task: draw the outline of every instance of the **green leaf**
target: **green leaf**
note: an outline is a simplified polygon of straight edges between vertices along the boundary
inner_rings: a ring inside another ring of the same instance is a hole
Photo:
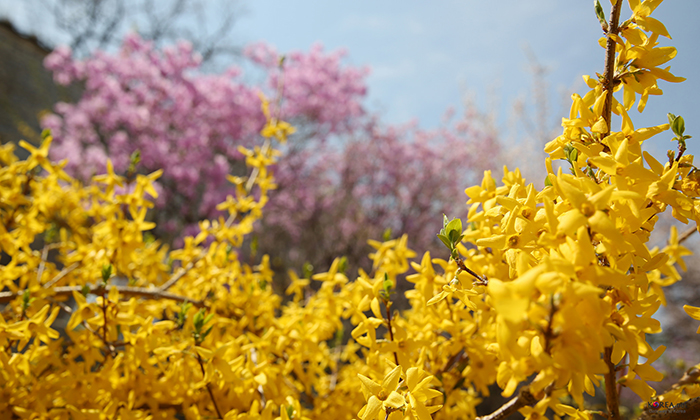
[[[131,177],[136,171],[136,167],[139,163],[141,159],[140,151],[136,149],[130,156],[130,161],[129,166],[127,170],[127,172]]]
[[[570,143],[564,147],[564,151],[567,162],[568,160],[572,165],[577,161],[578,155],[578,150]]]
[[[392,233],[392,229],[390,228],[386,228],[383,233],[382,238],[384,242],[390,241]]]
[[[454,230],[453,230],[449,232],[449,237],[450,243],[454,246],[459,241],[460,233]]]
[[[578,151],[576,148],[572,148],[574,149],[570,152],[570,162],[573,164],[577,161],[579,152]]]
[[[112,266],[111,264],[109,265],[103,265],[102,270],[102,280],[106,283],[109,279],[111,277],[112,271]]]
[[[293,419],[294,417],[294,410],[293,406],[289,405],[291,406],[285,406],[287,414],[289,419]]]
[[[210,313],[212,314],[207,315],[204,319],[203,325],[205,325],[209,323],[215,315],[216,314]]]
[[[155,239],[154,235],[149,232],[145,231],[142,236],[143,236],[143,240],[146,245],[153,243],[155,240]]]
[[[42,131],[41,136],[42,140],[46,140],[47,138],[51,136],[51,130],[47,128]]]
[[[30,293],[28,289],[26,290],[25,290],[22,297],[23,297],[23,301],[22,306],[25,311],[29,306],[35,299],[34,298],[30,298]]]
[[[449,221],[446,215],[444,213],[443,216],[443,229],[445,229],[449,223]]]
[[[446,228],[446,231],[448,235],[448,237],[451,237],[451,232],[457,232],[457,235],[461,235],[462,231],[462,223],[460,219],[456,218],[449,222],[449,223]]]
[[[307,261],[303,264],[302,269],[303,278],[309,279],[313,273],[314,268],[312,264]]]
[[[669,123],[669,124],[673,124],[673,122],[676,118],[676,116],[674,114],[670,113],[668,113],[667,116]]]
[[[336,332],[332,341],[332,347],[336,347],[342,344],[344,333],[344,328],[341,326]]]
[[[549,174],[545,179],[544,181],[544,185],[547,187],[548,186],[553,186],[553,185],[549,178]]]
[[[448,238],[448,237],[443,234],[437,234],[438,238],[444,243],[447,248],[451,250],[452,249],[452,245]]]
[[[196,332],[200,332],[203,325],[204,315],[204,309],[200,309],[195,315],[193,319],[193,322]]]
[[[81,295],[82,293],[85,297],[86,296],[88,295],[90,291],[90,287],[86,284],[87,285],[83,285],[83,287],[81,289]]]
[[[208,328],[205,333],[201,335],[200,341],[204,341],[204,340],[212,330],[213,328],[213,326],[212,326]]]
[[[685,129],[684,121],[682,117],[681,116],[677,116],[673,121],[671,124],[671,127],[673,131],[678,137],[682,137],[684,133]]]
[[[251,256],[255,257],[257,253],[259,246],[259,240],[257,235],[253,235],[251,241],[250,246]]]
[[[348,266],[348,261],[346,256],[342,256],[339,262],[338,271],[339,272],[345,274],[346,271]]]
[[[598,19],[601,25],[606,32],[608,30],[608,26],[603,9],[599,1],[600,0],[595,0],[594,3],[595,12]]]
[[[140,163],[141,155],[139,150],[135,150],[130,156],[130,164],[135,166],[136,165],[139,163]]]
[[[387,296],[390,294],[394,286],[392,281],[388,278],[388,274],[386,273],[385,272],[383,284],[383,289]]]
[[[192,306],[192,304],[186,301],[182,303],[180,307],[180,311],[177,316],[177,319],[178,327],[181,328],[183,327],[187,318],[187,314],[189,310]]]

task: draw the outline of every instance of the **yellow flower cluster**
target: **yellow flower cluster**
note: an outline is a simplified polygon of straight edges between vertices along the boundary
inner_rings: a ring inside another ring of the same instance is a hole
[[[681,279],[675,267],[687,253],[673,228],[668,247],[648,249],[647,243],[660,214],[669,206],[681,222],[700,221],[697,170],[682,149],[663,164],[641,149],[643,142],[669,125],[635,130],[627,114],[640,94],[639,110],[650,95],[660,93],[656,80],[680,81],[661,65],[675,56],[675,49],[657,46],[657,36],[669,36],[662,24],[650,17],[659,0],[629,1],[634,16],[608,35],[616,53],[613,68],[597,81],[586,77],[591,91],[582,97],[576,95],[562,134],[547,145],[547,184],[540,190],[506,167],[500,183],[487,171],[480,186],[466,188],[470,206],[465,231],[460,220],[446,221],[439,237],[450,249],[449,259],[433,258],[426,252],[418,264],[405,236],[384,242],[371,241],[373,267],[350,281],[339,258],[326,271],[301,278],[291,271],[286,304],[274,293],[268,256],[252,267],[239,259],[238,249],[258,218],[275,183],[269,168],[277,156],[270,139],[284,141],[293,128],[270,117],[266,98],[262,105],[268,120],[263,147],[241,150],[253,172],[247,178],[229,177],[237,192],[218,206],[229,218],[200,222],[200,234],[185,239],[182,249],[171,250],[143,234],[154,226],[147,218],[159,173],[122,178],[108,162],[106,173],[84,187],[61,171],[63,164],[49,161],[50,134],[39,148],[21,143],[31,154],[25,161],[16,160],[11,144],[0,148],[0,248],[4,264],[0,275],[0,377],[0,419],[154,419],[301,420],[321,418],[375,420],[476,418],[476,407],[494,382],[510,397],[520,386],[517,408],[529,419],[542,419],[549,409],[557,418],[592,419],[593,413],[584,405],[583,392],[593,394],[601,383],[629,386],[646,403],[656,394],[646,382],[663,378],[651,365],[666,349],[649,345],[646,335],[661,332],[653,315],[665,301],[663,289]],[[700,386],[689,381],[659,398],[676,403],[700,395]],[[405,294],[411,308],[402,312],[393,310],[396,283],[404,278],[415,286]],[[611,132],[606,109],[623,117],[621,131]],[[552,167],[553,159],[567,159],[571,173]],[[674,116],[670,124],[684,141],[680,120]],[[700,320],[700,308],[684,307],[690,316]],[[616,102],[611,91],[624,89],[624,101]],[[626,366],[619,379],[616,366]]]

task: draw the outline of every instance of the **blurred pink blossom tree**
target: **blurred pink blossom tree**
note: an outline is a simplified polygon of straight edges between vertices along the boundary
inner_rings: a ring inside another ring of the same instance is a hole
[[[205,74],[199,71],[200,59],[187,42],[161,50],[135,35],[129,35],[116,55],[97,51],[85,60],[74,59],[67,48],[57,48],[44,62],[60,84],[82,83],[85,91],[77,104],[60,103],[41,122],[54,133],[53,158],[68,159],[67,171],[79,179],[87,179],[94,173],[104,173],[108,157],[117,172],[127,172],[132,152],[140,152],[139,171],[150,172],[161,168],[165,171],[158,183],[157,209],[152,216],[164,229],[153,234],[166,241],[175,240],[178,232],[197,233],[197,221],[217,215],[216,205],[232,192],[225,176],[242,168],[238,145],[253,145],[264,122],[258,91],[275,98],[283,77],[280,117],[298,127],[275,170],[279,188],[271,198],[255,247],[276,257],[277,265],[326,264],[333,255],[346,254],[351,261],[366,254],[367,238],[380,238],[387,227],[396,235],[407,232],[412,243],[431,248],[441,220],[432,220],[432,215],[442,212],[453,214],[464,205],[463,187],[481,176],[497,160],[498,142],[473,111],[434,130],[421,130],[415,122],[399,126],[386,126],[363,107],[368,69],[343,65],[344,50],[326,54],[319,44],[306,53],[294,52],[287,55],[280,71],[280,56],[271,46],[259,42],[244,49],[244,55],[264,73],[265,82],[259,86],[244,83],[241,68],[233,67],[221,74]]]

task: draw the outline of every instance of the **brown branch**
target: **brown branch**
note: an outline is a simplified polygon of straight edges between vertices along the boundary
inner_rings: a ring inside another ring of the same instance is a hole
[[[110,343],[106,338],[106,336],[100,336],[97,330],[92,329],[86,321],[83,321],[82,324],[85,329],[91,333],[97,338],[102,341],[111,356],[114,357],[116,356],[116,349],[113,343]],[[104,363],[104,361],[99,363],[101,367]],[[105,356],[106,359],[106,353]]]
[[[384,301],[386,309],[387,323],[387,327],[390,337],[391,342],[394,342],[394,337],[392,327],[391,310],[390,312],[391,303],[388,297]],[[397,366],[399,366],[399,362],[397,352],[393,352],[395,362]]]
[[[607,128],[606,132],[602,137],[606,137],[610,132],[613,94],[614,88],[615,63],[616,51],[616,43],[614,37],[619,33],[619,20],[622,3],[622,0],[617,0],[612,7],[608,28],[604,72],[602,83],[606,96],[603,111],[603,115]]]
[[[682,233],[678,238],[678,243],[680,244],[682,243],[690,237],[691,237],[693,233],[697,231],[698,229],[697,224],[696,227],[690,228]]]
[[[607,127],[603,138],[609,135],[612,119],[612,108],[614,85],[616,50],[616,43],[614,37],[619,33],[619,20],[622,3],[622,0],[617,0],[613,3],[610,15],[610,20],[608,25],[604,72],[603,79],[601,82],[606,96],[603,111],[603,117]],[[604,350],[604,361],[608,368],[608,372],[605,377],[606,400],[608,415],[608,420],[620,420],[619,405],[619,395],[617,391],[617,375],[615,366],[612,362],[612,347],[606,347]]]
[[[506,419],[520,409],[526,406],[532,406],[536,404],[537,400],[529,391],[529,387],[522,387],[518,396],[508,402],[494,412],[486,416],[479,417],[475,420],[504,420]]]
[[[459,257],[455,259],[455,260],[458,266],[461,270],[466,272],[475,277],[477,281],[477,285],[487,286],[488,285],[488,281],[486,277],[485,276],[481,276],[476,273],[465,265],[463,259]]]
[[[619,396],[617,392],[617,373],[615,366],[612,362],[612,347],[606,347],[604,351],[604,361],[608,368],[608,373],[605,374],[605,379],[606,401],[609,420],[620,420],[619,405]]]
[[[552,341],[555,337],[553,325],[554,318],[557,309],[554,303],[554,297],[553,293],[550,297],[550,312],[547,327],[544,332],[544,338],[545,344],[544,349],[547,354],[551,355],[551,351]]]
[[[215,399],[213,392],[210,386],[210,383],[207,383],[206,386],[207,389],[219,419],[222,419],[223,417]],[[206,376],[204,365],[201,357],[198,352],[197,355],[197,359],[201,369],[203,376]]]
[[[193,300],[187,297],[171,293],[154,288],[147,288],[127,286],[103,285],[88,285],[87,292],[91,294],[98,294],[107,293],[115,287],[121,295],[130,296],[141,297],[154,300],[161,299],[173,300],[179,302],[189,302],[194,306],[199,308],[208,306],[202,301]],[[82,292],[84,286],[63,286],[52,288],[53,297],[60,296],[71,296],[73,292]],[[24,294],[26,290],[20,290],[16,292],[0,292],[0,304],[7,303]]]
[[[464,349],[463,349],[451,356],[441,369],[434,375],[437,377],[439,377],[450,370],[455,366],[464,361],[469,359],[469,356],[465,353]]]

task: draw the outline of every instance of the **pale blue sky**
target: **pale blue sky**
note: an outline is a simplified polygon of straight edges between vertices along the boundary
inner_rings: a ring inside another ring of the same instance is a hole
[[[370,66],[368,107],[382,113],[386,122],[397,123],[416,117],[424,127],[436,126],[447,106],[460,106],[465,93],[474,95],[478,106],[484,108],[491,97],[488,90],[495,90],[502,125],[515,99],[529,94],[532,86],[525,49],[528,45],[540,62],[550,70],[548,78],[552,119],[560,122],[563,91],[567,98],[573,88],[584,91],[581,75],[602,72],[604,51],[596,42],[602,34],[590,0],[504,0],[498,1],[452,0],[420,1],[380,0],[333,1],[299,0],[293,1],[257,0],[244,3],[248,11],[237,23],[234,33],[242,42],[266,40],[282,51],[306,50],[315,42],[321,41],[328,49],[347,48],[349,63]],[[680,84],[660,82],[665,96],[650,98],[647,108],[641,116],[634,111],[632,117],[636,127],[665,123],[667,111],[684,116],[688,133],[697,137],[690,140],[690,151],[700,153],[700,108],[697,104],[700,97],[699,51],[700,27],[696,20],[700,5],[696,0],[666,0],[652,15],[665,23],[674,40],[660,42],[678,47],[678,56],[670,62],[674,74],[686,77],[687,81]],[[664,135],[652,141],[662,152],[671,145]],[[602,0],[605,11],[609,14],[609,1]],[[627,8],[622,18],[630,16]]]

